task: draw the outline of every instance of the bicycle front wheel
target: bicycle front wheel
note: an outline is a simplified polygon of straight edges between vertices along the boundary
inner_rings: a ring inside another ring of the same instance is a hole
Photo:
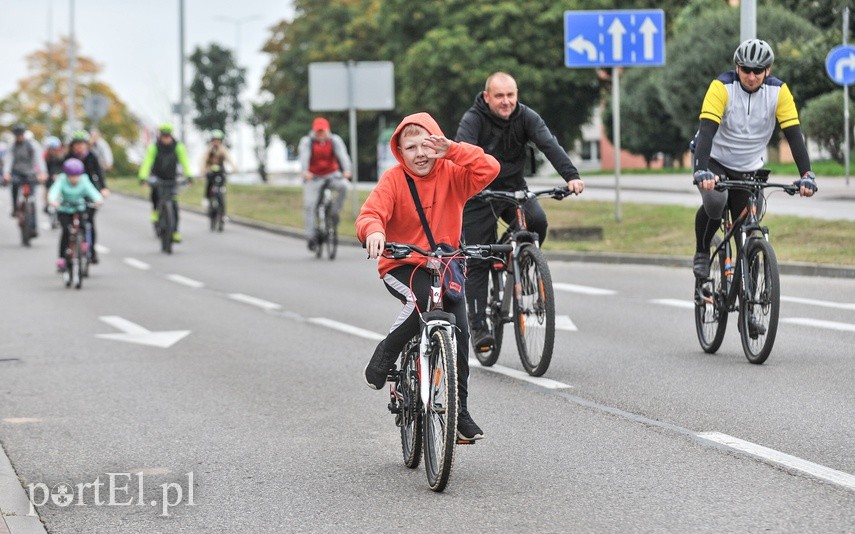
[[[35,208],[33,204],[29,202],[25,202],[19,218],[19,222],[21,233],[21,240],[23,245],[29,247],[30,243],[35,231]]]
[[[175,226],[173,209],[169,202],[165,202],[161,207],[159,211],[159,216],[158,223],[160,226],[161,251],[168,254],[172,254],[173,236]]]
[[[777,331],[780,303],[780,285],[777,259],[771,245],[764,237],[751,238],[746,247],[747,276],[745,276],[747,287],[743,288],[742,297],[740,304],[740,333],[744,352],[750,363],[761,364],[765,362],[773,347]]]
[[[325,218],[326,222],[326,228],[325,245],[328,257],[331,260],[335,259],[337,252],[338,242],[337,227],[334,221],[332,214],[328,211]]]
[[[728,315],[727,305],[726,301],[728,288],[726,287],[725,266],[726,253],[724,249],[720,249],[711,257],[710,278],[705,280],[696,279],[694,301],[696,331],[700,345],[706,353],[715,353],[721,346],[726,330]],[[721,242],[721,237],[715,236],[711,246],[715,249]]]
[[[75,260],[74,258],[75,282],[75,288],[79,290],[82,286],[86,265],[86,259],[80,242],[79,241],[75,243],[74,252]]]
[[[444,490],[450,477],[456,445],[457,409],[458,404],[457,391],[456,352],[450,335],[445,330],[437,329],[430,335],[429,368],[428,376],[422,376],[421,380],[430,380],[428,398],[424,400],[424,450],[425,468],[429,487],[434,491],[439,492]]]
[[[225,204],[225,197],[223,193],[219,192],[216,194],[217,200],[217,216],[216,214],[217,230],[219,232],[223,232],[224,228],[225,216],[226,205]]]
[[[505,317],[502,308],[502,287],[505,282],[505,278],[508,274],[503,270],[495,269],[491,269],[489,280],[486,316],[486,323],[488,330],[492,335],[494,340],[493,346],[488,350],[484,351],[480,351],[477,347],[473,347],[476,358],[482,365],[488,367],[493,365],[497,362],[500,352],[502,346]]]
[[[532,376],[542,376],[549,367],[553,353],[555,333],[555,315],[554,292],[550,271],[541,250],[533,245],[524,245],[517,255],[520,283],[514,290],[514,323],[517,346],[523,367]]]
[[[400,428],[403,459],[406,467],[415,468],[420,464],[422,449],[422,424],[423,416],[419,401],[419,359],[418,354],[419,338],[417,337],[408,343],[402,354],[402,365],[397,386],[400,406]]]

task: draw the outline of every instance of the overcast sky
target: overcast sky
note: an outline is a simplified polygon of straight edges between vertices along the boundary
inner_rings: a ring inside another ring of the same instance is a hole
[[[179,90],[179,0],[4,0],[0,0],[0,98],[16,89],[18,80],[27,75],[25,58],[29,53],[43,48],[48,41],[70,33],[70,7],[73,1],[76,39],[79,45],[78,54],[92,59],[103,68],[98,77],[110,86],[136,115],[153,123],[171,120],[171,104],[177,101]],[[185,0],[185,47],[188,57],[194,48],[215,42],[234,50],[239,39],[238,61],[248,69],[245,98],[254,99],[257,94],[261,75],[268,62],[268,56],[258,51],[270,34],[270,28],[280,20],[293,18],[290,0]],[[187,68],[185,76],[188,86],[193,69]]]

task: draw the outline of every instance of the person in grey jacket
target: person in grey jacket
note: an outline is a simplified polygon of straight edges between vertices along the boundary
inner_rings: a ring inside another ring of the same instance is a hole
[[[41,145],[33,139],[26,136],[26,127],[20,123],[13,126],[14,141],[8,148],[3,161],[3,178],[6,183],[12,182],[11,192],[13,210],[11,216],[15,215],[14,211],[20,185],[28,181],[33,189],[37,183],[44,183],[47,177],[47,169]]]
[[[338,224],[340,213],[349,190],[352,165],[344,142],[340,136],[331,132],[329,121],[323,117],[314,118],[311,132],[300,140],[298,150],[304,184],[304,223],[308,247],[312,251],[316,250],[318,243],[315,226],[314,215],[321,191],[325,183],[337,194],[333,206],[333,223]]]
[[[487,188],[496,190],[511,191],[527,189],[524,173],[527,145],[530,141],[543,153],[566,183],[569,190],[579,195],[584,189],[584,184],[570,158],[537,112],[518,102],[518,88],[513,77],[503,72],[495,72],[487,78],[484,91],[476,96],[475,103],[461,118],[455,140],[478,145],[500,162],[501,169],[497,177]],[[498,217],[511,224],[515,219],[515,205],[474,197],[465,204],[463,216],[464,242],[468,244],[487,244],[496,242]],[[468,259],[467,266],[466,294],[473,344],[476,350],[489,350],[494,342],[486,326],[485,308],[487,301],[487,286],[490,264],[484,260]],[[529,230],[538,234],[540,244],[546,239],[547,216],[535,198],[523,205]]]

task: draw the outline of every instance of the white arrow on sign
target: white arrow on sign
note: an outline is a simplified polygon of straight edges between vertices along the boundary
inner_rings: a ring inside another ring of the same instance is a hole
[[[626,33],[626,29],[619,19],[616,17],[609,27],[607,31],[612,37],[612,58],[615,60],[622,60],[623,56],[622,46],[623,42],[623,37]]]
[[[597,57],[597,50],[594,43],[585,39],[582,35],[579,35],[568,43],[568,47],[575,52],[579,54],[585,54],[589,62],[590,61],[596,61]]]
[[[97,334],[96,337],[106,339],[140,344],[164,348],[168,348],[188,335],[191,332],[187,330],[152,332],[139,325],[118,316],[100,316],[100,320],[124,332],[117,334]]]
[[[643,56],[645,60],[652,60],[654,57],[654,35],[659,31],[654,23],[648,16],[641,25],[639,30],[643,35]]]
[[[855,70],[855,54],[850,53],[848,57],[839,60],[835,65],[835,79],[840,80],[844,79],[843,74],[843,69],[847,68],[851,70]]]

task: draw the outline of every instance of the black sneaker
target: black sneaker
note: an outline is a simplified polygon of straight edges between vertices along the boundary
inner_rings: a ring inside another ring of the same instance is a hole
[[[766,330],[765,326],[759,323],[753,315],[749,315],[748,319],[748,323],[749,337],[753,339],[757,339],[761,335],[766,335]]]
[[[364,373],[365,380],[369,387],[376,390],[381,389],[385,384],[390,371],[395,370],[395,365],[398,355],[394,353],[390,354],[384,350],[384,342],[381,342],[377,347],[371,359],[365,368]]]
[[[707,279],[710,275],[710,253],[699,252],[694,255],[693,264],[693,272],[695,277],[699,279]]]
[[[483,432],[477,424],[473,420],[467,410],[458,413],[457,430],[457,437],[460,439],[471,441],[482,439],[484,438]]]
[[[473,326],[471,337],[472,339],[472,344],[475,349],[480,352],[486,352],[492,349],[495,343],[494,337],[484,324],[479,326]]]
[[[308,240],[307,244],[309,251],[314,252],[317,250],[318,244],[316,238],[312,238]]]

